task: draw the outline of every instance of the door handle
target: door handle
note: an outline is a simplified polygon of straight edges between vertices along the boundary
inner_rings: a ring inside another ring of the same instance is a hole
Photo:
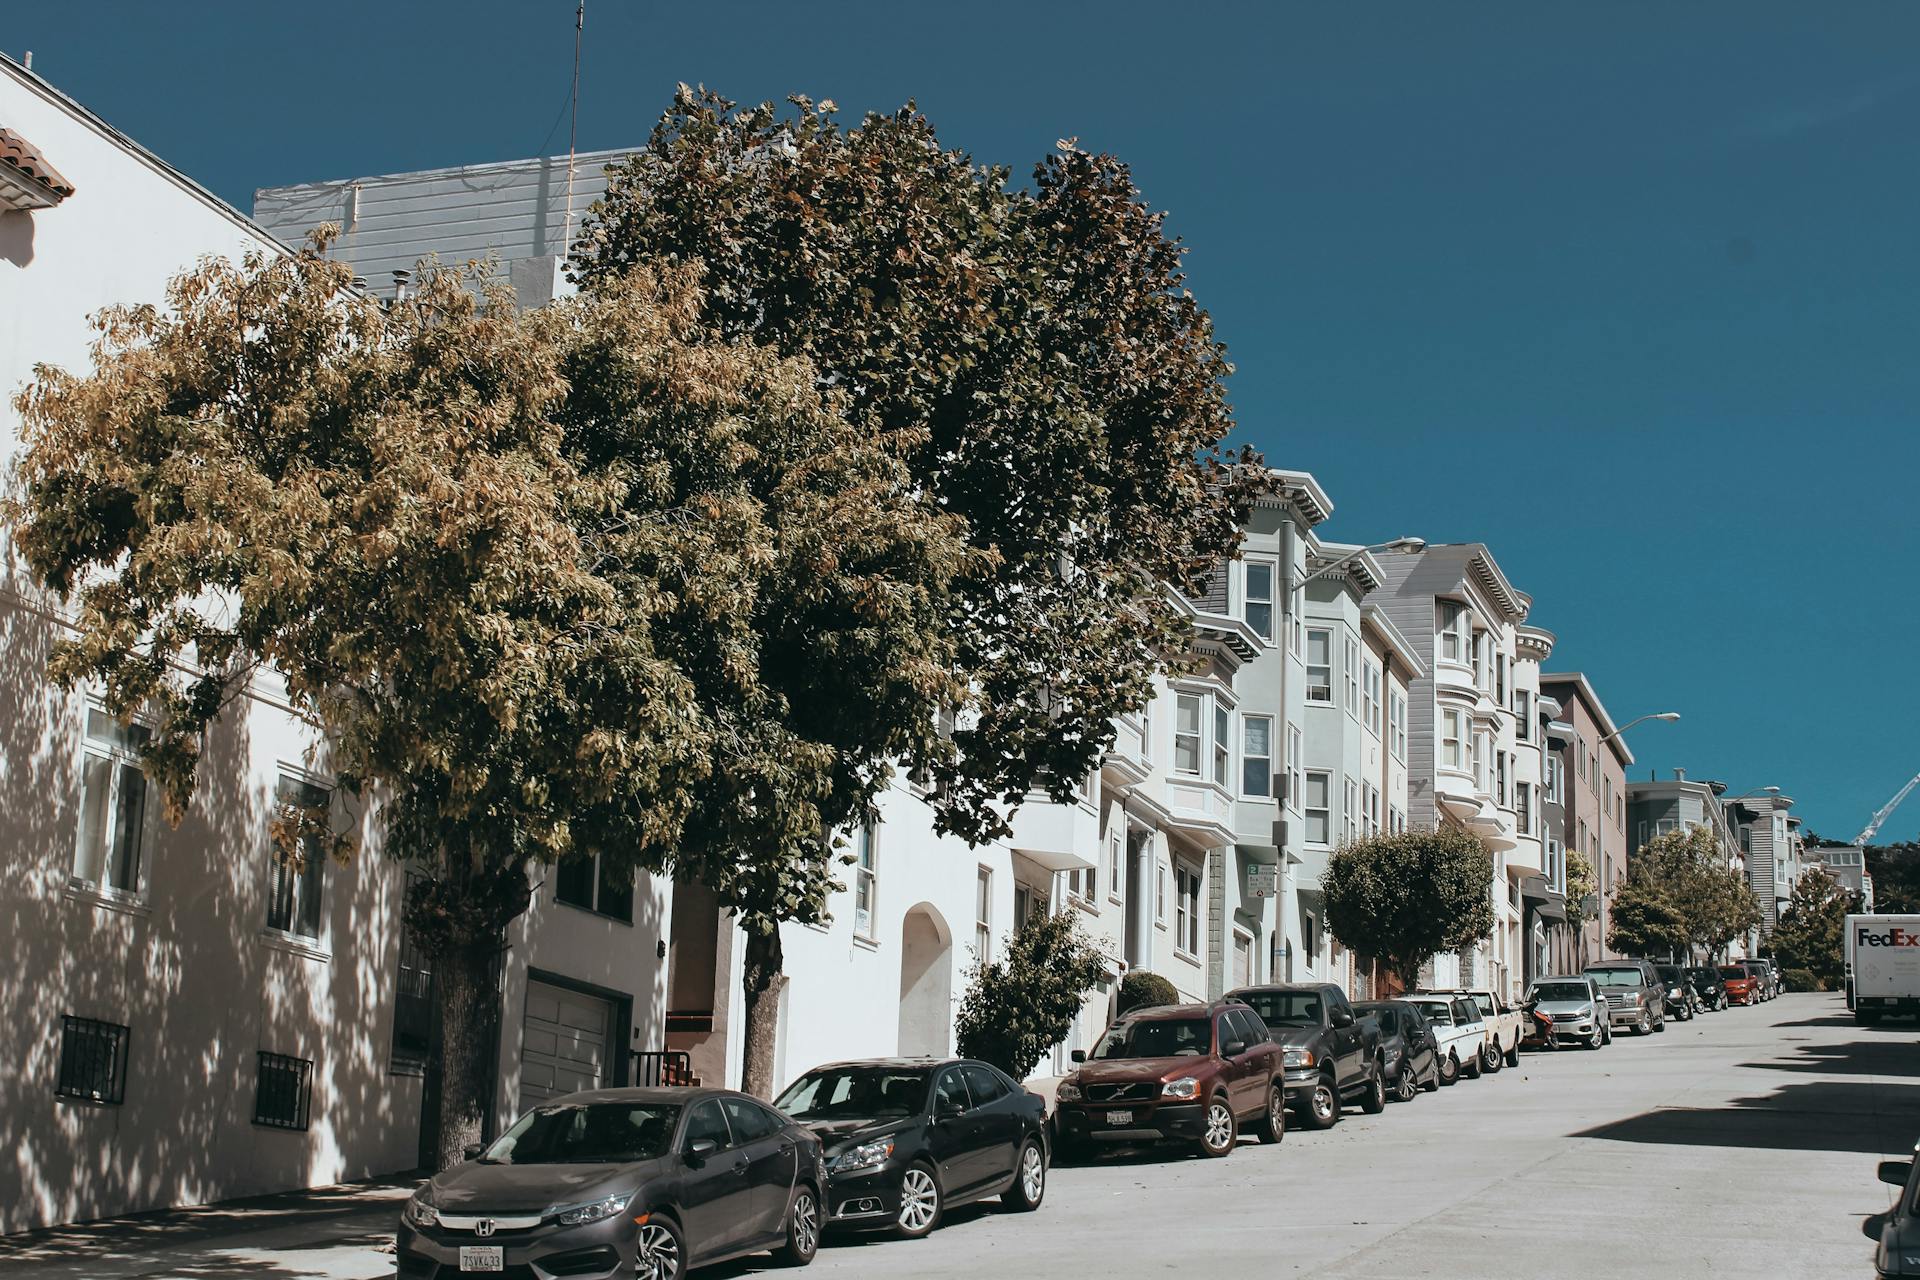
[[[740,1171],[744,1172],[749,1167],[750,1161],[744,1154],[736,1159],[734,1166],[735,1171]]]

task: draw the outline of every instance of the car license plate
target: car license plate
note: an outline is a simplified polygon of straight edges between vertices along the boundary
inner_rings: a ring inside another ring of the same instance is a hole
[[[464,1273],[504,1273],[504,1251],[502,1246],[461,1246],[459,1250],[459,1270]]]
[[[1133,1112],[1129,1110],[1113,1110],[1107,1112],[1105,1117],[1106,1123],[1110,1126],[1121,1126],[1130,1124],[1133,1119]]]

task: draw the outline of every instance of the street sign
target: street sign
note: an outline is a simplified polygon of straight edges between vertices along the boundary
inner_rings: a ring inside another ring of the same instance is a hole
[[[1276,897],[1278,889],[1278,863],[1254,863],[1247,866],[1247,897],[1257,899]]]

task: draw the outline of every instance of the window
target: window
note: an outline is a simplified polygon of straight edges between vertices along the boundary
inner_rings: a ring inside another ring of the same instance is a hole
[[[1441,660],[1464,665],[1468,660],[1468,617],[1464,606],[1448,601],[1436,601],[1436,630],[1439,636],[1439,655]]]
[[[854,928],[857,936],[871,940],[874,936],[877,905],[877,835],[874,823],[864,823],[855,831],[855,897]]]
[[[1324,771],[1308,771],[1305,775],[1303,806],[1305,822],[1305,838],[1308,844],[1328,845],[1331,838],[1331,774]]]
[[[1369,781],[1362,784],[1363,804],[1362,825],[1364,835],[1370,838],[1381,835],[1380,793],[1377,787]]]
[[[89,708],[83,745],[81,819],[74,865],[74,879],[94,887],[129,894],[140,893],[143,849],[146,833],[146,778],[139,764],[139,753],[150,735],[144,725],[123,726],[100,708]]]
[[[632,921],[633,868],[617,868],[597,853],[581,853],[560,863],[556,875],[556,901],[627,923]]]
[[[1290,592],[1289,616],[1290,620],[1290,644],[1292,655],[1296,658],[1302,657],[1304,652],[1304,633],[1303,618],[1304,588],[1296,588]]]
[[[1564,892],[1565,887],[1564,868],[1564,851],[1559,841],[1550,837],[1546,840],[1547,880],[1554,889]]]
[[[1529,690],[1515,688],[1513,696],[1514,711],[1516,718],[1515,736],[1518,741],[1530,741],[1531,729],[1531,696]]]
[[[1441,763],[1443,767],[1458,771],[1465,768],[1465,747],[1464,716],[1459,710],[1449,709],[1442,712],[1442,740]]]
[[[959,1069],[965,1080],[974,1107],[984,1107],[1008,1095],[1010,1091],[1008,1084],[998,1072],[989,1067],[978,1065],[967,1065]]]
[[[1212,743],[1213,779],[1216,784],[1223,787],[1227,785],[1230,774],[1231,754],[1231,711],[1216,703],[1213,716],[1213,739]]]
[[[1116,829],[1111,833],[1109,841],[1109,859],[1108,892],[1110,898],[1117,902],[1122,901],[1124,897],[1126,838],[1124,829]]]
[[[1315,916],[1311,912],[1303,914],[1303,949],[1309,966],[1316,964],[1319,952],[1319,938],[1318,923]]]
[[[1395,759],[1404,762],[1406,758],[1408,734],[1407,719],[1407,704],[1405,696],[1397,689],[1389,692],[1390,750]]]
[[[1273,766],[1272,717],[1266,716],[1244,715],[1242,719],[1242,768],[1241,795],[1248,798],[1271,798],[1273,787]]]
[[[1389,830],[1391,834],[1401,834],[1407,830],[1407,820],[1405,812],[1398,805],[1389,805]]]
[[[1487,734],[1475,732],[1470,739],[1471,755],[1471,771],[1477,790],[1483,793],[1491,793],[1489,770],[1491,765]]]
[[[745,1098],[723,1097],[720,1101],[737,1142],[744,1144],[773,1136],[785,1127],[784,1117],[776,1117],[758,1104]]]
[[[308,1129],[312,1070],[312,1061],[260,1050],[257,1061],[255,1124],[285,1129],[304,1130]]]
[[[1307,702],[1331,705],[1333,699],[1332,678],[1332,634],[1330,630],[1319,628],[1308,628],[1307,635],[1306,682],[1305,695]]]
[[[1564,764],[1562,756],[1556,752],[1549,752],[1543,758],[1543,802],[1558,803],[1561,797]]]
[[[1200,892],[1201,876],[1199,871],[1184,864],[1175,864],[1176,888],[1175,939],[1176,948],[1190,955],[1198,956],[1200,948]]]
[[[1381,735],[1381,708],[1382,672],[1381,667],[1369,659],[1364,665],[1362,695],[1362,719],[1368,730],[1377,737]]]
[[[1497,751],[1495,755],[1495,783],[1494,792],[1496,803],[1504,808],[1507,804],[1507,786],[1509,773],[1508,756],[1504,751]]]
[[[1358,836],[1359,812],[1357,785],[1353,779],[1344,779],[1343,829],[1344,841],[1351,844]]]
[[[1014,890],[1014,927],[1018,928],[1034,915],[1037,908],[1037,893],[1035,889],[1027,885],[1016,882]]]
[[[1587,762],[1588,757],[1582,744],[1575,743],[1573,750],[1576,763],[1576,770],[1580,781],[1584,782],[1588,779]]]
[[[692,1143],[703,1140],[715,1142],[717,1148],[723,1150],[732,1145],[732,1138],[718,1100],[709,1099],[695,1105],[689,1113],[683,1140],[690,1149]]]
[[[1176,719],[1174,741],[1174,769],[1176,773],[1199,776],[1202,769],[1202,736],[1203,732],[1202,709],[1203,698],[1201,694],[1180,692],[1176,696]]]
[[[1289,724],[1286,760],[1288,782],[1286,803],[1295,810],[1299,812],[1303,791],[1303,757],[1302,730],[1297,726]]]
[[[1676,830],[1678,825],[1677,821],[1672,818],[1663,818],[1656,821],[1654,825],[1654,832],[1656,836],[1668,834]],[[1645,823],[1641,823],[1642,838],[1641,842],[1645,844]]]
[[[1495,699],[1502,706],[1507,706],[1508,660],[1505,654],[1496,654],[1494,666],[1495,680]]]
[[[124,1103],[129,1030],[128,1026],[65,1014],[62,1019],[61,1045],[55,1093],[59,1096],[115,1105]]]
[[[1474,685],[1484,692],[1491,692],[1490,658],[1491,654],[1491,638],[1488,632],[1472,632],[1470,639]]]
[[[420,948],[411,930],[402,925],[400,937],[394,1029],[390,1057],[390,1069],[409,1074],[424,1073],[429,1061],[436,1006],[434,1001],[433,962]],[[410,871],[405,882],[409,890],[419,877]]]
[[[1515,795],[1516,829],[1520,835],[1529,835],[1533,834],[1532,827],[1531,783],[1516,781],[1514,789]]]
[[[1166,864],[1157,862],[1155,868],[1156,876],[1154,908],[1155,923],[1164,927],[1167,917],[1167,880],[1168,870]]]
[[[1358,719],[1361,714],[1359,695],[1360,667],[1357,642],[1351,636],[1343,638],[1343,672],[1345,707],[1348,713]]]
[[[991,919],[992,891],[992,871],[986,867],[979,867],[977,871],[976,894],[976,928],[975,951],[977,964],[985,965],[990,959],[992,934]]]
[[[330,798],[327,789],[301,779],[282,774],[277,784],[277,802],[280,821],[292,824],[295,848],[292,860],[283,852],[277,841],[272,842],[267,928],[311,939],[320,935],[322,879],[325,856],[323,835]]]
[[[1601,776],[1596,753],[1588,752],[1588,771],[1587,776],[1589,780],[1591,789],[1598,795],[1601,785]]]
[[[1276,564],[1269,562],[1248,560],[1245,565],[1244,619],[1249,627],[1262,638],[1270,642],[1274,639],[1274,611]]]

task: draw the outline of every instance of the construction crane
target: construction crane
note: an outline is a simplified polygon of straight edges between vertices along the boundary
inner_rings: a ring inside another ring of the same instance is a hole
[[[1920,782],[1920,774],[1911,779],[1884,805],[1876,811],[1867,825],[1856,838],[1854,844],[1864,846],[1872,840],[1884,823]]]

